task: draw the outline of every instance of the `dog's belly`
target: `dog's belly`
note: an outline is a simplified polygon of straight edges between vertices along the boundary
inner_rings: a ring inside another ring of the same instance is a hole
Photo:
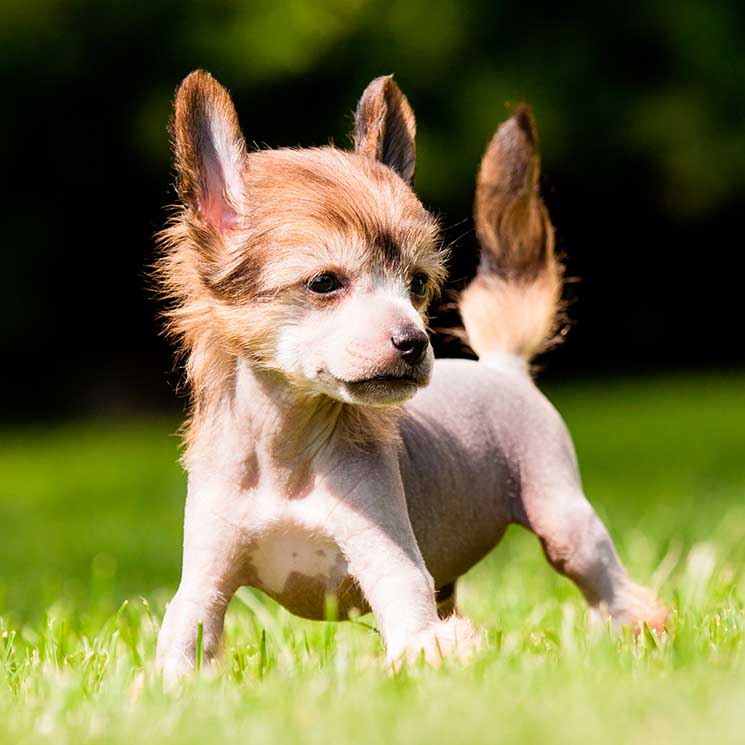
[[[406,406],[407,415],[402,421],[402,447],[400,461],[410,516],[420,549],[437,585],[442,585],[455,579],[476,563],[498,543],[509,523],[522,521],[522,491],[527,474],[541,471],[532,464],[546,460],[548,453],[557,453],[555,473],[567,471],[564,465],[573,459],[573,450],[564,426],[554,409],[527,376],[489,368],[477,361],[437,359],[431,384],[416,395]],[[552,468],[543,468],[543,472],[552,473]]]
[[[362,613],[370,610],[357,586],[348,574],[348,564],[335,542],[330,538],[313,532],[299,525],[289,525],[275,528],[263,535],[249,546],[247,552],[249,583],[261,590],[298,616],[318,620],[326,619],[331,612],[338,618],[347,618],[355,609]]]
[[[509,523],[523,522],[522,487],[531,473],[565,474],[561,477],[575,479],[571,442],[557,413],[527,377],[506,373],[464,360],[438,360],[430,387],[420,392],[407,406],[401,425],[402,445],[399,459],[410,519],[422,556],[439,589],[469,570],[498,543]],[[353,579],[348,574],[348,564],[334,540],[300,524],[284,521],[251,542],[247,552],[249,567],[247,584],[255,585],[297,615],[313,619],[326,619],[329,595],[336,598],[337,618],[346,618],[354,608],[364,613],[370,609]]]

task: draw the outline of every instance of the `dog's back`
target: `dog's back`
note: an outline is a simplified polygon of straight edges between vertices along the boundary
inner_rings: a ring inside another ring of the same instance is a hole
[[[525,523],[523,496],[526,488],[546,474],[552,474],[553,484],[565,483],[572,491],[581,491],[571,439],[561,417],[533,383],[527,372],[506,365],[500,368],[464,359],[437,359],[430,385],[418,393],[406,406],[406,414],[401,423],[402,444],[400,460],[410,517],[419,545],[438,587],[453,581],[489,552],[501,537],[508,523]]]
[[[478,174],[474,219],[482,251],[478,274],[461,296],[460,309],[471,346],[479,356],[479,361],[437,360],[430,386],[419,392],[409,404],[401,426],[404,446],[401,459],[411,518],[420,546],[438,585],[449,582],[489,551],[510,522],[525,522],[522,493],[533,473],[552,472],[556,483],[564,481],[570,490],[581,491],[571,439],[558,413],[534,385],[529,374],[530,359],[553,344],[560,321],[562,268],[554,252],[553,227],[538,191],[539,166],[535,130],[529,111],[523,107],[498,128],[486,151]],[[452,522],[462,526],[464,531],[448,531]],[[422,486],[422,473],[428,474],[426,491]],[[485,506],[489,506],[489,519],[485,519]]]
[[[520,524],[536,532],[552,565],[576,582],[592,606],[605,606],[617,623],[637,623],[642,620],[660,629],[666,613],[653,594],[630,581],[619,561],[610,538],[584,496],[572,440],[562,419],[530,379],[529,363],[559,338],[563,268],[555,255],[553,228],[538,191],[539,165],[534,126],[528,109],[521,108],[497,130],[483,158],[477,181],[475,224],[482,251],[478,274],[461,296],[460,309],[468,339],[480,361],[437,360],[430,385],[407,404],[407,414],[402,423],[401,464],[410,516],[417,540],[438,587],[446,589],[445,607],[452,607],[453,581],[490,550],[510,522]]]

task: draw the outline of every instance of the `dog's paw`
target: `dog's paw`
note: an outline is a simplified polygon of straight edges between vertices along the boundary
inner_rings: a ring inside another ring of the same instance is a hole
[[[173,691],[177,690],[181,682],[194,671],[194,665],[189,661],[185,655],[176,653],[167,656],[159,657],[156,663],[156,669],[160,676],[164,690],[169,691]]]
[[[625,604],[624,613],[626,617],[626,624],[632,627],[636,630],[641,631],[645,625],[659,634],[666,628],[670,613],[668,609],[652,590],[638,585],[633,585],[624,595]]]
[[[636,584],[630,584],[621,592],[611,608],[601,607],[593,609],[591,619],[596,626],[604,624],[609,617],[614,628],[628,627],[635,633],[640,633],[646,626],[660,635],[666,628],[670,615],[670,611],[660,600],[652,590]]]
[[[455,657],[464,662],[468,660],[481,647],[481,636],[470,620],[454,614],[447,619],[431,625],[427,630],[410,640],[402,651],[393,656],[389,656],[389,664],[393,670],[398,670],[405,664],[414,664],[422,659],[434,667],[439,667],[443,659],[447,657]]]

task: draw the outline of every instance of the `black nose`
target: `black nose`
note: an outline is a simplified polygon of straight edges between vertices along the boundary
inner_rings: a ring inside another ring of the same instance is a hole
[[[401,358],[411,365],[415,365],[421,362],[425,355],[428,345],[428,339],[427,334],[414,326],[397,328],[392,334],[391,340],[395,348],[399,351]]]

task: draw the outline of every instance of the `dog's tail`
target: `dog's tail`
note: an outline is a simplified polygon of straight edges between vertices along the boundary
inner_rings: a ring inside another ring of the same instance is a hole
[[[474,212],[476,232],[481,246],[481,257],[477,275],[462,294],[459,305],[470,345],[484,363],[497,365],[514,364],[524,369],[533,357],[547,348],[556,340],[562,314],[560,308],[563,279],[563,267],[554,252],[554,232],[547,210],[539,194],[538,184],[540,167],[534,123],[529,108],[523,105],[498,128],[483,157],[478,175]]]

